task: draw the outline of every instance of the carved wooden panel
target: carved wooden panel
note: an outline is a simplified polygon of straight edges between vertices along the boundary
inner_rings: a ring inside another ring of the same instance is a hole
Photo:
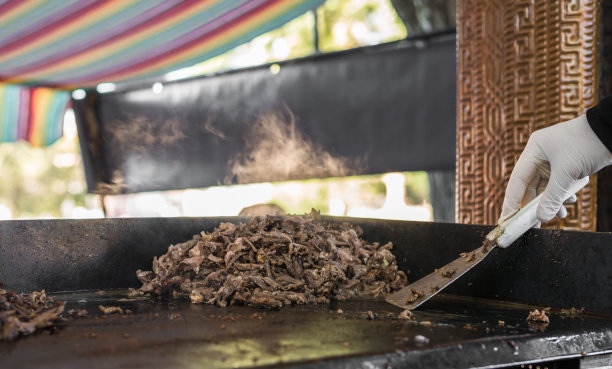
[[[521,0],[464,0],[458,2],[458,55],[457,170],[457,221],[463,223],[495,224],[500,213],[506,185],[515,163],[533,131],[580,115],[597,102],[597,41],[599,18],[599,2],[595,0],[551,0],[543,1]],[[569,217],[561,224],[550,225],[571,229],[596,230],[596,178],[592,177],[590,185],[579,193],[577,204],[568,207]]]
[[[612,0],[601,0],[600,5],[600,27],[599,50],[599,96],[602,97],[612,94]],[[597,231],[602,232],[612,232],[612,167],[609,166],[601,170],[598,174],[597,201]]]

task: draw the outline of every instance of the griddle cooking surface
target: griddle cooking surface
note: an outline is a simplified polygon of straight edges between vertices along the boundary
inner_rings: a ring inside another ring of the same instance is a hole
[[[380,300],[348,301],[326,305],[288,306],[279,311],[274,311],[232,306],[225,308],[208,305],[194,305],[185,300],[158,301],[129,299],[123,291],[115,291],[56,294],[55,298],[68,301],[66,309],[86,308],[90,316],[84,318],[70,318],[66,328],[19,339],[14,342],[0,342],[0,360],[4,367],[51,368],[97,368],[101,367],[130,368],[230,368],[278,365],[283,366],[304,365],[323,366],[342,361],[378,356],[382,354],[405,355],[402,362],[409,363],[411,354],[421,366],[430,365],[435,357],[451,360],[456,352],[468,366],[470,360],[479,360],[479,364],[521,362],[523,354],[534,355],[530,350],[544,349],[549,345],[571,345],[582,344],[589,350],[589,337],[578,337],[578,341],[572,341],[571,334],[585,332],[595,334],[610,324],[610,320],[594,317],[568,318],[552,313],[550,324],[544,333],[534,331],[525,320],[530,308],[523,306],[485,303],[440,296],[425,305],[423,310],[415,311],[416,321],[397,320],[397,315],[401,310]],[[116,305],[132,310],[133,314],[100,316],[97,305]],[[425,344],[416,342],[415,335],[423,335],[430,340]],[[368,309],[376,314],[376,320],[367,320]],[[453,367],[462,367],[456,361]],[[445,355],[438,355],[444,349]]]

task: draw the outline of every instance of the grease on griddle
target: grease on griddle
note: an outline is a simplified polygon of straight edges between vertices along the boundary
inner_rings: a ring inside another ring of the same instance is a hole
[[[236,304],[278,309],[287,304],[328,303],[331,297],[341,300],[358,296],[381,296],[403,287],[406,283],[406,275],[397,268],[396,260],[391,251],[393,244],[372,243],[360,238],[363,232],[360,227],[353,227],[348,224],[322,222],[319,213],[314,210],[305,217],[293,216],[276,216],[256,217],[247,223],[234,224],[222,223],[210,233],[202,232],[189,241],[170,246],[166,254],[154,259],[152,271],[137,271],[137,276],[144,285],[138,290],[132,290],[131,294],[152,296],[175,295],[188,296],[193,303],[208,303],[223,306]]]
[[[57,301],[47,296],[44,290],[32,292],[28,295],[20,295],[8,290],[3,289],[0,283],[0,340],[12,340],[18,337],[31,334],[38,330],[56,327],[65,320],[59,316],[63,311],[66,303],[62,301]]]
[[[416,335],[414,338],[415,343],[420,344],[425,344],[429,343],[429,339],[425,336],[421,335]]]

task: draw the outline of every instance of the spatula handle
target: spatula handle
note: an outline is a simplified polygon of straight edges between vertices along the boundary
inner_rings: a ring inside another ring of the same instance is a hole
[[[536,215],[536,211],[539,203],[542,197],[542,194],[540,194],[512,216],[505,220],[486,236],[489,241],[495,241],[497,245],[503,248],[507,247],[511,244],[529,229],[536,225],[539,221]],[[569,189],[570,194],[574,194],[584,187],[589,181],[589,177],[587,176],[574,183]]]

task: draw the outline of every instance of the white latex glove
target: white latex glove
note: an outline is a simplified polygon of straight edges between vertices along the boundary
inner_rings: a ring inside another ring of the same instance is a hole
[[[533,132],[529,139],[512,172],[506,191],[502,211],[499,222],[511,215],[543,191],[544,193],[537,209],[537,217],[542,222],[550,221],[556,214],[561,219],[567,217],[567,211],[563,205],[564,201],[572,202],[576,200],[575,194],[569,193],[568,188],[576,181],[595,172],[608,165],[612,164],[612,154],[602,143],[589,126],[585,114],[574,119],[564,122]]]

